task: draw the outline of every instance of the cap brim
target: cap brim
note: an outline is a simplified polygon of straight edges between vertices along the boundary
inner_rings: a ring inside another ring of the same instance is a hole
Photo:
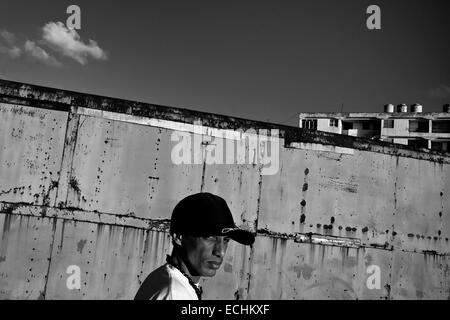
[[[235,241],[241,244],[246,245],[252,245],[255,241],[255,235],[249,231],[242,229],[235,227],[237,228],[231,228],[222,231],[222,234],[229,237]]]

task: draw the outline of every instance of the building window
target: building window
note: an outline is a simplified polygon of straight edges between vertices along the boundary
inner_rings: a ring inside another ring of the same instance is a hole
[[[384,120],[383,127],[384,128],[394,128],[394,120]]]
[[[353,122],[343,122],[345,121],[342,122],[343,130],[349,130],[353,129]]]
[[[428,133],[429,131],[429,124],[428,120],[410,120],[409,123],[409,131],[412,132],[417,132]]]
[[[329,124],[330,127],[338,127],[339,125],[339,120],[337,119],[330,119]]]
[[[432,121],[432,133],[450,133],[450,121],[448,120],[434,120],[436,121]]]
[[[365,130],[370,130],[370,122],[368,121],[363,121],[362,124],[362,129]]]
[[[408,140],[408,145],[413,147],[416,148],[428,148],[428,140],[423,139],[420,139],[416,140]]]
[[[307,119],[309,120],[304,119],[303,121],[302,119],[302,128],[308,129],[317,130],[317,119],[313,120]]]
[[[443,144],[442,142],[438,142],[432,141],[431,144],[431,149],[435,151],[443,151]]]

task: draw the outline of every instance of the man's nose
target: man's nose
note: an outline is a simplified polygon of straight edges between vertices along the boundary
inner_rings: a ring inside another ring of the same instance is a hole
[[[218,257],[223,258],[226,252],[227,245],[224,240],[225,239],[217,239],[214,248],[214,252],[212,253]]]

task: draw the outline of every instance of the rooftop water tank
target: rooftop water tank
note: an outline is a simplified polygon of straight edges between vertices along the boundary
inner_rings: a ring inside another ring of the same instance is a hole
[[[416,113],[422,113],[423,108],[422,105],[416,103],[416,104],[411,105],[411,112]]]
[[[394,111],[394,105],[392,104],[386,104],[384,107],[384,112],[387,113],[393,113]]]
[[[401,104],[397,105],[397,112],[401,113],[405,113],[408,112],[408,106],[405,104]]]

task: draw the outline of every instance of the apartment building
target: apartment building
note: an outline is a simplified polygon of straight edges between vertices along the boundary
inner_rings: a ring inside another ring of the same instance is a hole
[[[341,134],[362,137],[422,148],[426,148],[438,151],[450,152],[450,105],[446,103],[443,107],[442,112],[423,112],[423,106],[419,104],[414,104],[409,107],[405,104],[399,104],[396,108],[391,104],[384,105],[384,112],[376,113],[299,113],[299,124],[300,128],[304,128]]]

